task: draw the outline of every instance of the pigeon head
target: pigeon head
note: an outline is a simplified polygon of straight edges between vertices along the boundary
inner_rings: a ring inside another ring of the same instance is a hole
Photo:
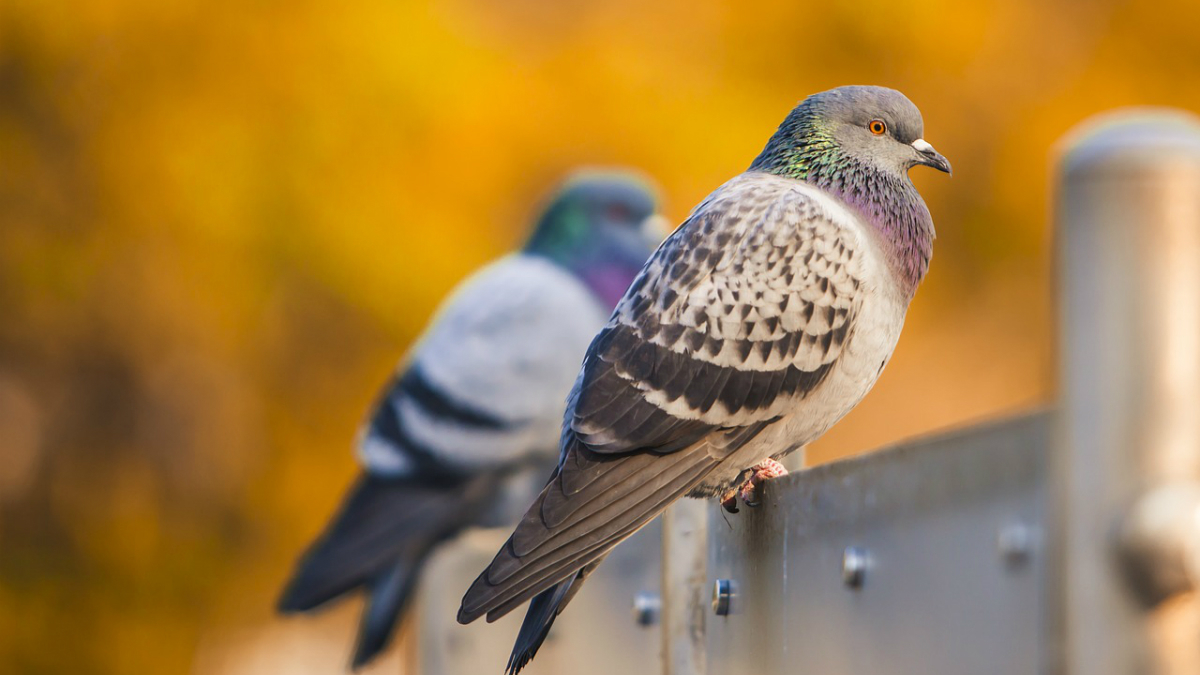
[[[935,232],[928,210],[908,176],[908,170],[922,164],[950,174],[950,162],[923,139],[923,120],[917,107],[899,91],[876,86],[846,86],[811,95],[793,109],[749,169],[806,181],[843,201],[860,215],[884,240],[897,276],[912,293],[927,271]]]
[[[582,279],[597,296],[611,308],[617,303],[651,254],[667,233],[665,219],[657,214],[657,198],[650,182],[631,172],[585,170],[568,177],[550,200],[524,248],[525,253],[543,256],[561,265]]]
[[[872,86],[844,86],[809,96],[793,109],[750,169],[808,179],[835,172],[850,163],[895,176],[904,175],[914,166],[925,165],[950,174],[951,164],[923,139],[923,121],[919,109],[905,96],[896,90]]]
[[[947,173],[951,172],[951,164],[923,139],[923,120],[917,107],[900,92],[888,88],[862,86],[839,88],[814,96],[810,102],[842,151],[866,160],[879,169],[903,174],[916,165],[926,165]]]

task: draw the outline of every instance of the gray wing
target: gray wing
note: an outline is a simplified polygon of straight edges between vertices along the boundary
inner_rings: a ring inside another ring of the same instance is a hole
[[[861,243],[834,205],[796,184],[749,174],[717,190],[659,249],[618,307],[612,319],[590,347],[567,414],[559,469],[502,549],[465,596],[458,620],[468,622],[486,613],[491,621],[597,558],[699,484],[725,458],[818,389],[843,350],[861,303],[861,281],[865,272]]]
[[[531,454],[553,455],[557,451],[562,408],[589,340],[606,319],[606,311],[578,280],[557,265],[538,257],[516,254],[489,266],[467,282],[447,301],[378,403],[359,440],[359,453],[368,471],[376,475],[406,476],[448,468],[485,470],[528,459]]]

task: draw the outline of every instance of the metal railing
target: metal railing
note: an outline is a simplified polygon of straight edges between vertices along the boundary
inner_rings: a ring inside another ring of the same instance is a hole
[[[1132,111],[1096,118],[1068,136],[1058,153],[1056,217],[1059,314],[1059,399],[1054,409],[981,425],[798,473],[767,483],[764,507],[729,516],[713,504],[684,499],[657,523],[619,546],[563,615],[527,675],[631,672],[688,675],[711,673],[915,674],[1180,675],[1200,673],[1200,257],[1200,120],[1171,111]],[[500,672],[519,623],[519,612],[492,626],[457,627],[452,616],[462,591],[503,541],[506,532],[478,532],[439,554],[425,588],[419,672],[430,675]]]
[[[1135,673],[1200,674],[1200,604],[1177,596],[1194,589],[1200,575],[1200,124],[1190,115],[1167,111],[1140,111],[1100,117],[1068,136],[1060,162],[1057,213],[1060,330],[1059,355],[1061,386],[1053,475],[1057,516],[1050,531],[1056,557],[1054,583],[1048,591],[1055,649],[1051,672],[1098,674]]]

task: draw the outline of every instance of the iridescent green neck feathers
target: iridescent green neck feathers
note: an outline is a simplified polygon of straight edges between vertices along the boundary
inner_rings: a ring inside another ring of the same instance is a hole
[[[907,166],[894,162],[889,156],[858,150],[850,127],[854,122],[839,119],[813,96],[795,107],[748,169],[795,179],[816,186],[846,204],[875,234],[889,260],[893,272],[907,292],[912,293],[928,271],[934,236],[933,223],[927,208],[907,175]]]

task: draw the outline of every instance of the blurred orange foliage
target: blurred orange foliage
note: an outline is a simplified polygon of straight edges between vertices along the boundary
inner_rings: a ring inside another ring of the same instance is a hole
[[[328,672],[344,663],[353,616],[339,612],[335,639],[295,640],[272,616],[272,603],[292,558],[330,512],[355,469],[349,445],[368,402],[445,291],[468,271],[518,243],[537,198],[564,170],[579,164],[632,164],[659,178],[676,223],[709,191],[747,166],[790,107],[805,94],[846,83],[884,84],[904,90],[926,114],[926,137],[955,163],[955,178],[914,171],[940,230],[932,272],[915,303],[896,357],[873,395],[809,453],[815,462],[869,449],[886,441],[1041,401],[1050,391],[1047,153],[1054,140],[1082,117],[1114,106],[1153,103],[1200,109],[1198,4],[1174,0],[1146,8],[1130,3],[1026,0],[817,3],[714,0],[508,0],[222,2],[119,0],[80,3],[10,0],[0,8],[0,662],[13,673]]]

